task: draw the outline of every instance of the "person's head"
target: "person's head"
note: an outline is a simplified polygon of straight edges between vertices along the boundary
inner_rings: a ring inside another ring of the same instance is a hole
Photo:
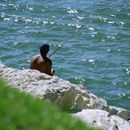
[[[45,57],[47,54],[49,50],[49,45],[47,44],[43,44],[40,48],[40,53],[42,57]]]

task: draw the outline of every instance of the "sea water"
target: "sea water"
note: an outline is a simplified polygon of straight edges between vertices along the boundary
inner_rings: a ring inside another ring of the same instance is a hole
[[[6,65],[20,69],[29,68],[30,62],[31,57],[39,52],[39,47],[44,43],[50,44],[50,50],[49,55],[59,47],[59,50],[55,54],[50,57],[53,62],[53,66],[55,70],[55,75],[56,75],[75,84],[83,84],[86,89],[103,98],[107,100],[109,105],[126,108],[130,113],[130,1],[128,0],[66,0],[4,0],[0,0],[0,58]]]

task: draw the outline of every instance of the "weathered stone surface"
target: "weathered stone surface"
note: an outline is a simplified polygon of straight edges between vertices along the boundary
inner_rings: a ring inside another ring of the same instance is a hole
[[[44,98],[49,100],[56,104],[60,107],[64,109],[72,109],[76,111],[83,109],[90,108],[99,108],[101,109],[107,106],[107,102],[103,99],[98,97],[84,89],[83,90],[83,86],[79,85],[75,85],[70,83],[70,82],[63,80],[55,76],[51,76],[38,72],[40,71],[25,69],[27,70],[20,70],[12,68],[9,68],[4,65],[1,62],[0,64],[0,73],[4,79],[5,79],[12,85],[21,90],[32,94],[41,98]]]
[[[107,106],[109,107],[104,110],[108,111],[111,115],[117,115],[121,117],[126,120],[128,119],[128,111],[127,110],[123,108],[119,108],[112,106]]]
[[[118,116],[114,115],[111,115],[107,112],[102,110],[96,109],[84,109],[86,110],[82,110],[82,111],[72,115],[76,117],[77,117],[84,121],[86,123],[91,125],[92,126],[101,128],[105,130],[130,130],[130,123],[127,121],[123,119]]]
[[[123,120],[128,118],[127,112],[128,111],[120,108],[112,107],[108,106],[106,101],[104,99],[100,98],[84,89],[82,85],[76,85],[72,84],[69,82],[59,78],[55,76],[51,76],[38,72],[40,71],[25,69],[27,70],[20,70],[12,68],[10,68],[4,65],[0,62],[0,74],[4,79],[8,81],[8,83],[12,85],[19,90],[20,90],[38,97],[42,99],[46,99],[54,103],[60,107],[64,109],[70,109],[76,111],[78,111],[84,109],[86,109],[78,113],[74,114],[74,116],[76,116],[80,118],[86,122],[96,127],[100,127],[104,129],[105,130],[130,130],[130,124],[127,120]],[[120,116],[124,118],[122,118],[118,117]]]

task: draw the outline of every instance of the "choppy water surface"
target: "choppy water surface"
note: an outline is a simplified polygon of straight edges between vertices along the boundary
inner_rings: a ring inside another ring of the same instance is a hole
[[[1,0],[0,3],[0,59],[7,65],[12,67],[21,68],[29,68],[29,64],[28,60],[34,55],[37,54],[42,43],[49,43],[51,47],[50,55],[62,42],[66,41],[63,47],[59,50],[51,57],[53,61],[53,65],[56,71],[56,75],[64,79],[66,79],[76,84],[82,84],[89,90],[97,95],[106,99],[110,105],[114,105],[120,107],[124,107],[130,111],[130,0],[92,0],[94,1],[86,0],[67,0],[69,1],[62,0],[58,1],[48,0],[45,1],[41,0]]]

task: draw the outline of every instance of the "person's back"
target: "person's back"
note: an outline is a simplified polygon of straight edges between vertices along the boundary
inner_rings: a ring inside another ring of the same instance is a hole
[[[52,68],[52,61],[48,58],[46,56],[49,50],[49,45],[48,45],[44,44],[46,45],[41,46],[40,51],[40,55],[37,55],[33,57],[31,62],[30,69],[35,69],[43,73],[45,73],[49,75],[53,75]]]

